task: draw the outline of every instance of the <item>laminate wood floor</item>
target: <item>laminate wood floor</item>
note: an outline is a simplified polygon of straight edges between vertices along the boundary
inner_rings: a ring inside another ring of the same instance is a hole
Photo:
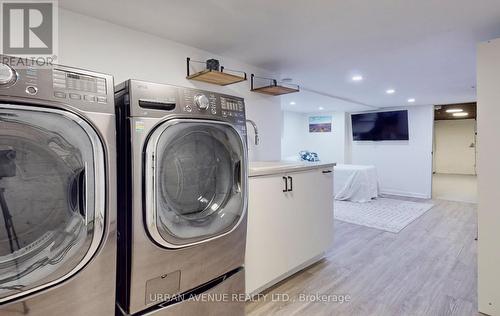
[[[477,315],[477,243],[475,239],[477,232],[476,204],[438,200],[432,200],[434,207],[399,233],[395,234],[367,227],[336,221],[333,246],[323,260],[268,289],[258,301],[248,302],[246,306],[247,315],[399,315]],[[350,301],[342,303],[334,302],[326,303],[300,300],[300,294],[350,295]]]

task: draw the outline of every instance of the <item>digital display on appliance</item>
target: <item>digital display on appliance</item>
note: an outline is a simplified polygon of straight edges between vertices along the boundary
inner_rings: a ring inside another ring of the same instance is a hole
[[[409,140],[408,121],[408,110],[402,110],[400,111],[392,111],[355,114],[351,115],[352,131],[354,141],[376,141],[399,140]]]
[[[81,80],[79,79],[86,80],[90,80],[95,82],[95,78],[93,77],[84,77],[80,75],[72,73],[67,73],[67,77],[72,79],[76,79]]]
[[[96,92],[97,88],[97,78],[89,76],[85,76],[73,73],[67,73],[66,76],[66,84],[68,89],[72,89],[81,91],[92,92]]]
[[[103,78],[70,72],[65,71],[56,69],[53,73],[53,82],[54,88],[64,90],[74,90],[78,91],[94,93],[99,94],[106,94],[106,80]]]
[[[238,111],[239,110],[239,106],[237,101],[229,99],[225,99],[224,97],[222,104],[222,108],[223,110],[227,110]]]

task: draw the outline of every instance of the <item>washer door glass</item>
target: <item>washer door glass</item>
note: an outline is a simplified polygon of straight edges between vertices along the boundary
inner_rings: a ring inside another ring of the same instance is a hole
[[[245,148],[239,133],[232,127],[222,123],[177,121],[174,123],[168,122],[156,132],[157,137],[153,137],[151,146],[154,146],[155,167],[154,176],[154,201],[155,225],[154,230],[162,237],[160,243],[173,247],[185,246],[223,234],[236,227],[245,212],[246,203],[245,198]]]
[[[96,159],[102,152],[102,146],[96,134],[87,123],[72,114],[56,110],[47,110],[17,106],[0,106],[0,302],[18,297],[40,289],[71,275],[94,254],[88,252],[102,239],[103,219],[96,210],[99,200],[104,197],[103,193],[95,190],[104,190],[102,168],[96,165]]]

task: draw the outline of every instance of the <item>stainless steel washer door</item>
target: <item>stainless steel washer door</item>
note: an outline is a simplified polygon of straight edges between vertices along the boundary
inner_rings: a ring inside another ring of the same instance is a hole
[[[222,122],[194,120],[171,120],[160,125],[151,136],[146,149],[146,217],[148,230],[153,239],[158,243],[169,248],[179,248],[211,240],[226,234],[235,229],[242,219],[246,210],[246,146],[240,134],[230,125]]]
[[[104,232],[105,192],[104,157],[102,144],[96,133],[90,125],[76,115],[64,111],[15,105],[0,105],[0,302],[9,301],[36,291],[44,289],[70,277],[84,267],[97,251]]]

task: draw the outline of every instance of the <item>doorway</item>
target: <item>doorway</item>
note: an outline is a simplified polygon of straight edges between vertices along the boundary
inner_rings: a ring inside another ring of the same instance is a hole
[[[476,162],[477,158],[476,143],[476,103],[457,104],[439,105],[435,106],[434,121],[433,153],[433,177],[432,194],[434,199],[440,199],[473,203],[477,203],[477,181]]]

